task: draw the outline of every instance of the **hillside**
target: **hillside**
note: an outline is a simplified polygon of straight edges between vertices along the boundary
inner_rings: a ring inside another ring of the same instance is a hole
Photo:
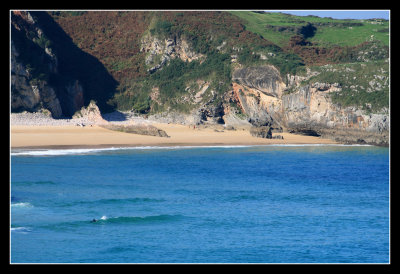
[[[385,20],[336,20],[327,18],[294,16],[277,13],[265,13],[246,11],[108,11],[54,11],[36,12],[14,12],[11,19],[13,64],[12,111],[49,109],[54,117],[69,116],[92,100],[96,101],[102,112],[109,112],[115,110],[137,112],[154,119],[184,123],[213,123],[260,126],[268,124],[276,128],[302,133],[312,131],[320,135],[334,128],[373,132],[375,142],[388,143],[389,77],[389,22]],[[43,91],[51,88],[60,105],[57,111],[53,112]],[[27,45],[34,47],[43,60],[36,60],[31,56],[25,56]],[[53,58],[53,71],[42,64],[49,56]],[[326,109],[312,108],[316,97]],[[40,94],[35,96],[34,88],[29,96],[29,88],[35,86]],[[307,120],[300,123],[293,122],[301,116]],[[36,73],[24,73],[29,68]],[[383,142],[375,134],[383,135]]]
[[[366,41],[370,40],[372,35],[374,40],[379,41],[388,47],[389,43],[389,21],[382,19],[367,19],[363,20],[349,19],[341,19],[323,18],[315,16],[298,16],[282,13],[277,13],[242,11],[232,11],[229,12],[245,20],[247,29],[269,39],[283,48],[289,41],[291,36],[295,35],[299,28],[308,24],[312,24],[316,29],[309,38],[310,42],[322,46],[330,46],[334,45],[343,46],[356,46]]]

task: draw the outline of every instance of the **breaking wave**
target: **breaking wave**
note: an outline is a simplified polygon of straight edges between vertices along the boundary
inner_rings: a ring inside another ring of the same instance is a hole
[[[228,149],[233,148],[260,147],[297,147],[320,146],[361,146],[372,146],[367,144],[267,144],[265,145],[220,145],[198,146],[146,146],[124,147],[95,148],[68,149],[47,149],[25,150],[18,150],[11,152],[11,156],[56,156],[69,155],[92,154],[110,151],[127,150],[174,150],[178,149],[211,148],[224,148]]]

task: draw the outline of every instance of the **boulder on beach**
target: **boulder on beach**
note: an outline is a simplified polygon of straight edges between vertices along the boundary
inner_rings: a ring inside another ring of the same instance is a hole
[[[72,118],[75,119],[83,118],[87,120],[88,122],[93,123],[98,125],[101,124],[107,124],[108,122],[103,118],[99,109],[95,102],[92,100],[87,107],[83,107],[78,111],[74,114]]]
[[[102,124],[101,127],[111,130],[142,135],[156,136],[159,137],[165,137],[169,138],[170,136],[163,130],[159,129],[156,127],[152,125],[140,124],[130,124],[126,125],[116,124],[108,123],[110,124]]]
[[[255,137],[266,138],[271,139],[272,137],[272,131],[271,127],[267,126],[262,126],[260,127],[254,127],[250,128],[250,134]]]

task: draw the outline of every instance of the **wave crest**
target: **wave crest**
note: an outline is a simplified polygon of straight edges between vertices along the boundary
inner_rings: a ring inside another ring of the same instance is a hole
[[[30,203],[26,202],[21,202],[17,203],[11,203],[11,207],[16,208],[28,208],[33,207]]]
[[[111,217],[103,216],[98,220],[94,223],[116,223],[120,224],[129,223],[152,223],[156,222],[173,221],[178,220],[183,217],[180,215],[170,215],[166,214],[164,215],[156,215],[152,216],[136,217],[127,216]]]
[[[88,154],[92,154],[102,152],[124,150],[164,150],[206,148],[224,148],[228,149],[233,148],[261,147],[296,147],[319,146],[372,146],[367,144],[268,144],[266,145],[219,145],[197,146],[146,146],[124,147],[95,148],[71,149],[52,149],[30,150],[22,150],[11,152],[11,156],[55,156]]]

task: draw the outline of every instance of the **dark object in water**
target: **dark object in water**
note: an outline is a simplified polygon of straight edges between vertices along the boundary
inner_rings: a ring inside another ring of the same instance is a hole
[[[90,222],[92,223],[97,222],[97,221],[98,220],[94,219]]]

